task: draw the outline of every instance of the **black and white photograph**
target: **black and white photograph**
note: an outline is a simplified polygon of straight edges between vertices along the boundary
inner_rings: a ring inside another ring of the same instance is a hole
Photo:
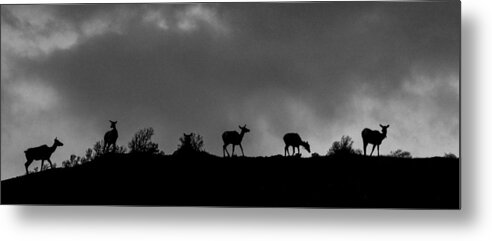
[[[133,3],[91,4],[14,4],[1,6],[1,204],[6,205],[87,205],[147,206],[390,209],[461,209],[460,113],[461,69],[461,5],[459,1],[371,2],[338,2]]]

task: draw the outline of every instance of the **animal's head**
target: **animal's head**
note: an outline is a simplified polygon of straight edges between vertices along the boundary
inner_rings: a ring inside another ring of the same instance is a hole
[[[380,127],[382,128],[382,133],[385,134],[387,133],[387,127],[388,129],[390,125],[389,124],[385,126],[381,124],[380,123]]]
[[[307,151],[309,152],[307,153],[311,153],[310,148],[310,144],[307,142],[303,142],[303,146],[306,150]]]
[[[250,132],[251,131],[247,128],[246,127],[246,123],[243,127],[239,126],[239,127],[241,130],[241,132],[246,133]]]
[[[188,134],[184,133],[183,132],[184,138],[185,143],[191,143],[191,140],[193,133]]]
[[[54,139],[54,145],[57,146],[63,146],[63,143],[58,140],[57,137]]]
[[[109,120],[110,124],[111,124],[110,127],[111,128],[116,128],[117,121],[113,121]]]

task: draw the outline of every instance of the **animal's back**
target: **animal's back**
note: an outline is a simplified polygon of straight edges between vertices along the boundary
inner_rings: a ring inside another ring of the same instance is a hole
[[[373,131],[368,128],[364,128],[362,132],[361,133],[362,137],[369,135],[369,133],[370,133]]]
[[[239,134],[235,131],[226,131],[222,134],[222,138],[225,144],[226,143],[233,143],[234,140],[239,138]]]
[[[25,151],[25,154],[27,158],[43,158],[47,156],[49,147],[46,145],[41,145],[41,146],[30,148]]]
[[[109,142],[114,141],[117,139],[118,135],[117,131],[115,130],[117,129],[112,129],[114,130],[111,130],[105,133],[104,138],[105,142]]]
[[[371,130],[367,128],[366,128],[362,131],[361,135],[362,134],[363,141],[365,141],[372,144],[381,144],[382,139],[380,137],[381,133],[379,131],[375,130]]]
[[[288,145],[297,144],[301,142],[301,138],[300,138],[299,134],[295,133],[288,133],[284,135],[283,139],[285,144]]]
[[[49,147],[46,145],[41,145],[41,146],[29,148],[25,151],[26,153],[31,152],[37,151],[40,150],[46,149]]]

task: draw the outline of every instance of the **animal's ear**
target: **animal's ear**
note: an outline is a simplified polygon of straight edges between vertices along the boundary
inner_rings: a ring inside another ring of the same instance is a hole
[[[386,127],[387,128],[391,127],[390,126],[389,123]]]
[[[383,128],[385,127],[381,124],[379,124],[381,128]]]

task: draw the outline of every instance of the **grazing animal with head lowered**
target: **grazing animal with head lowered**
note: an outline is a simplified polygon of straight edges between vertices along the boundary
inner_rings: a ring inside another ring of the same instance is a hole
[[[25,154],[27,161],[25,164],[26,174],[28,174],[28,168],[31,163],[35,160],[40,160],[42,161],[41,166],[41,171],[44,165],[44,161],[47,160],[50,164],[50,168],[52,168],[53,167],[50,158],[52,154],[56,149],[59,146],[63,146],[63,142],[62,144],[56,137],[54,140],[54,144],[50,147],[46,146],[48,145],[43,145],[38,147],[30,148],[25,151]]]
[[[308,142],[302,140],[298,133],[288,133],[286,134],[285,134],[283,138],[285,145],[284,151],[284,155],[286,156],[290,155],[288,149],[291,145],[293,150],[292,156],[293,154],[294,156],[296,152],[295,151],[297,147],[298,153],[300,156],[300,150],[299,146],[303,146],[305,150],[309,152],[307,153],[310,153],[310,146]]]
[[[365,157],[366,155],[366,148],[368,144],[372,144],[373,146],[370,156],[372,156],[374,150],[377,145],[378,157],[379,155],[379,147],[382,142],[382,140],[386,138],[387,132],[387,128],[391,125],[388,125],[384,126],[380,124],[381,129],[383,130],[380,132],[375,130],[371,130],[367,128],[363,129],[362,133],[361,133],[363,141],[364,155]]]
[[[116,141],[118,137],[118,132],[116,128],[116,125],[117,121],[113,121],[109,120],[110,124],[111,124],[110,126],[111,130],[105,133],[104,138],[104,142],[103,151],[106,152],[112,145],[113,149],[113,152],[115,152],[116,148]]]
[[[227,146],[232,143],[232,155],[234,155],[234,150],[236,145],[240,145],[238,146],[240,147],[243,157],[244,155],[243,149],[241,143],[245,133],[247,133],[251,131],[244,125],[243,127],[239,126],[239,127],[241,131],[239,134],[237,131],[226,131],[222,134],[222,138],[224,143],[223,148],[223,154],[225,158],[225,156],[226,152],[228,156],[230,156],[228,151],[227,150]]]

